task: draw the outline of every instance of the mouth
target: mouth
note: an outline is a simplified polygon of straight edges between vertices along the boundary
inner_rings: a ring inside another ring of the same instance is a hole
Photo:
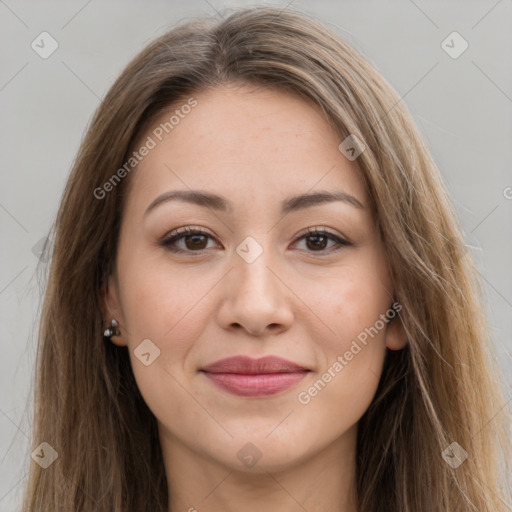
[[[199,370],[212,382],[221,389],[234,395],[248,397],[268,396],[279,393],[291,388],[303,379],[311,370],[305,367],[284,359],[273,356],[269,356],[258,359],[254,359],[244,356],[238,356],[220,360]]]

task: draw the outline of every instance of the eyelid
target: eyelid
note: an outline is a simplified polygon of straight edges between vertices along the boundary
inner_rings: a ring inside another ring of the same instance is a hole
[[[207,234],[213,238],[209,231],[202,227],[198,226],[192,226],[185,226],[177,228],[171,231],[164,236],[164,238],[171,238],[177,235],[185,234],[189,233],[193,234],[199,232],[202,234]]]
[[[333,236],[348,243],[349,242],[344,236],[332,231],[328,228],[320,226],[320,227],[314,226],[316,227],[310,227],[306,228],[300,232],[296,235],[296,239],[300,238],[308,234],[328,234]]]
[[[316,227],[310,227],[298,233],[295,238],[294,244],[300,241],[305,238],[309,235],[311,236],[315,235],[328,237],[328,239],[336,242],[337,246],[332,248],[318,251],[306,251],[313,255],[318,252],[318,256],[327,255],[336,252],[341,249],[345,247],[349,247],[355,245],[348,240],[345,236],[338,234],[329,230],[329,228],[314,226]]]
[[[175,253],[183,253],[201,255],[208,249],[202,249],[197,251],[180,249],[175,247],[171,249],[171,242],[173,242],[195,234],[202,234],[218,242],[215,236],[203,227],[197,226],[184,226],[173,230],[164,236],[160,241],[160,245]],[[311,236],[315,235],[328,237],[329,240],[336,242],[337,247],[315,251],[306,251],[311,254],[326,255],[335,252],[344,247],[354,246],[353,244],[343,236],[337,234],[324,227],[308,227],[295,235],[293,245],[310,235]]]
[[[203,234],[215,240],[217,238],[207,230],[199,226],[195,226],[185,226],[172,230],[162,237],[160,244],[165,245],[174,239],[180,237],[191,236],[195,234]],[[190,252],[200,252],[198,251],[187,251]]]

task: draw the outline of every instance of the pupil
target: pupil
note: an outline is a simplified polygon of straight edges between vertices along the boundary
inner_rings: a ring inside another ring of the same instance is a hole
[[[205,235],[191,235],[187,237],[186,236],[186,244],[188,249],[193,249],[193,248],[198,249],[202,249],[205,247],[197,247],[196,244],[201,245],[201,240],[203,243],[205,239]],[[189,240],[192,240],[192,248],[187,242],[191,241]]]
[[[308,248],[312,248],[309,243],[313,240],[313,248],[317,248],[324,249],[325,245],[326,237],[322,235],[315,235],[317,236],[312,236],[308,237]],[[321,240],[325,243],[318,243],[319,240]]]

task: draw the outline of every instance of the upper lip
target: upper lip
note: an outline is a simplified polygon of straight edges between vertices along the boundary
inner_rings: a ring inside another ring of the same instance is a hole
[[[258,359],[254,359],[247,356],[235,356],[222,359],[200,369],[209,373],[225,373],[248,374],[262,374],[285,373],[291,373],[305,371],[309,371],[309,369],[293,362],[274,356],[266,356]]]

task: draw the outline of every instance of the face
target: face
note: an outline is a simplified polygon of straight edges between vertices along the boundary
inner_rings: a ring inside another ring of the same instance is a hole
[[[163,450],[176,457],[193,456],[241,470],[270,471],[293,466],[331,446],[348,447],[354,445],[357,423],[369,405],[377,389],[386,350],[403,348],[406,338],[398,318],[390,311],[394,292],[383,247],[356,162],[350,161],[337,149],[341,141],[315,106],[286,93],[225,86],[194,96],[198,105],[184,110],[168,135],[161,127],[180,105],[166,112],[141,139],[142,144],[151,138],[155,143],[130,176],[129,190],[123,213],[116,267],[105,291],[105,315],[118,319],[120,334],[112,339],[118,345],[128,346],[134,374],[144,399],[158,422]],[[239,356],[249,357],[215,365],[216,361]],[[281,360],[256,361],[269,355]]]

